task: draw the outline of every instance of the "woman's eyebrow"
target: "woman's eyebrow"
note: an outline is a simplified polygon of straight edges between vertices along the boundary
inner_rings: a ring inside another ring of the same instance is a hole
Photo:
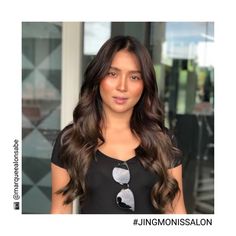
[[[140,73],[141,75],[141,71],[139,70],[131,70],[127,72],[132,73]],[[117,71],[121,71],[122,70],[118,68],[113,66],[109,66],[111,67],[109,68]]]

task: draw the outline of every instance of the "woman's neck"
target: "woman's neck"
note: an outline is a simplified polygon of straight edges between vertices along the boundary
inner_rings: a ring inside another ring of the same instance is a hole
[[[122,113],[118,113],[106,112],[105,110],[104,115],[104,121],[103,128],[108,129],[122,130],[126,129],[130,129],[130,121],[132,113],[130,112]]]

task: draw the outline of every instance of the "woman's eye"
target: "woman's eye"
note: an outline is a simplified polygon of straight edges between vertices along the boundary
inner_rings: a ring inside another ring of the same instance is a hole
[[[137,76],[134,75],[130,77],[132,78],[130,79],[134,80],[138,80],[141,79]]]
[[[108,76],[115,77],[116,75],[116,73],[114,72],[108,72]]]

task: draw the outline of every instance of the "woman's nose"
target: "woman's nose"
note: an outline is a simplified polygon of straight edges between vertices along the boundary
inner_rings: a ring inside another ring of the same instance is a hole
[[[119,80],[118,78],[117,90],[124,92],[127,91],[127,80],[126,76],[120,76]]]

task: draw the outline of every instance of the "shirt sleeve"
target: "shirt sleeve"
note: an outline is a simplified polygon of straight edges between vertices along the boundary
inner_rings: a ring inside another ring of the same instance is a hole
[[[62,130],[58,135],[55,141],[52,152],[51,159],[51,163],[52,163],[62,168],[64,168],[64,166],[61,159],[61,142]]]
[[[51,156],[51,163],[52,163],[62,168],[65,168],[61,159],[61,154],[62,140],[62,136],[66,129],[71,128],[71,125],[69,125],[67,126],[61,131],[59,133],[57,137],[53,146],[53,148]]]

